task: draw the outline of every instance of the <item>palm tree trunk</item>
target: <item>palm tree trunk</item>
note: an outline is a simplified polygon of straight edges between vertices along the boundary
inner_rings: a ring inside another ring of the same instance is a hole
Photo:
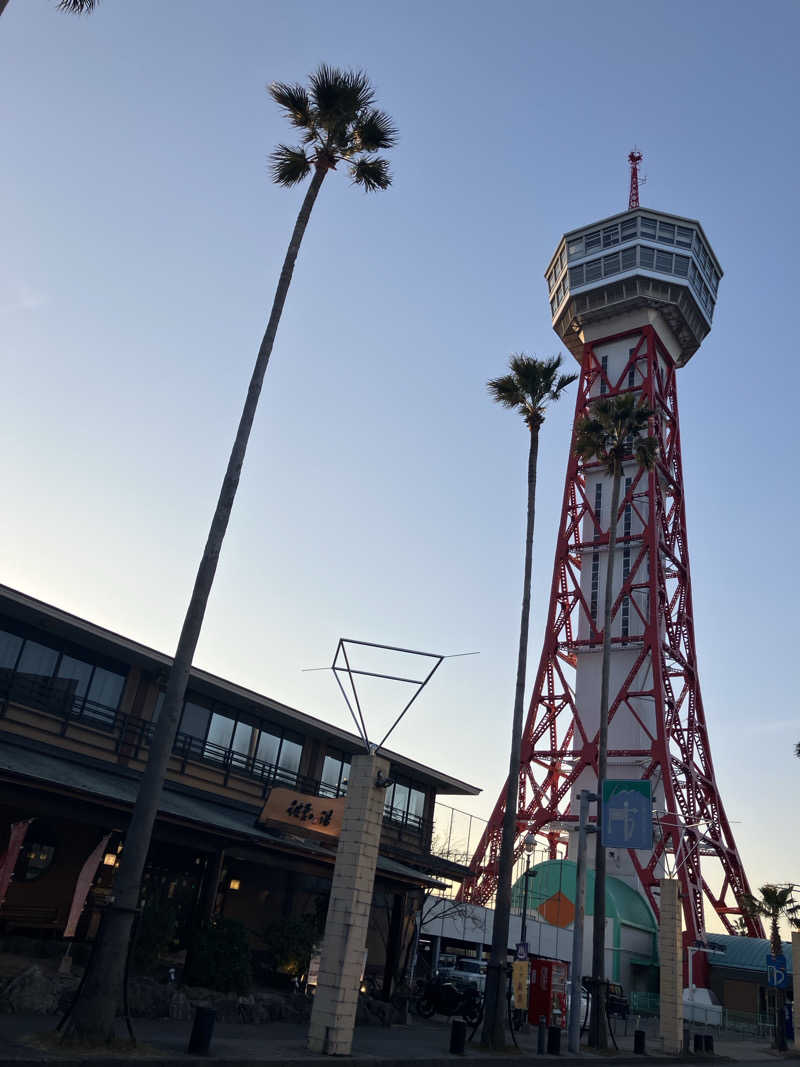
[[[73,1007],[67,1038],[95,1042],[107,1041],[113,1036],[115,1014],[120,1003],[131,928],[139,903],[140,886],[165,777],[180,718],[189,675],[221,549],[235,497],[246,450],[264,378],[301,243],[315,201],[328,168],[318,164],[303,201],[288,248],[274,298],[271,314],[257,357],[249,388],[167,683],[163,708],[150,746],[148,761],[138,792],[114,886],[114,903],[106,910],[78,1001]]]
[[[596,840],[593,935],[592,976],[595,983],[595,993],[592,999],[591,1039],[595,1048],[605,1049],[607,1045],[606,1017],[600,999],[600,988],[596,982],[605,978],[606,863],[606,849],[601,845],[600,834],[602,823],[602,786],[607,774],[610,667],[613,591],[614,561],[617,539],[617,526],[622,470],[616,468],[613,478],[609,525],[608,553],[605,584],[600,714],[598,741],[598,797],[597,808],[598,816]]]
[[[531,430],[528,467],[528,491],[524,578],[515,698],[510,755],[495,904],[491,957],[487,972],[484,1024],[482,1035],[483,1043],[494,1049],[502,1049],[505,1043],[506,995],[506,967],[515,843],[523,713],[526,678],[532,571],[532,550],[535,514],[536,478],[538,454],[538,428]]]

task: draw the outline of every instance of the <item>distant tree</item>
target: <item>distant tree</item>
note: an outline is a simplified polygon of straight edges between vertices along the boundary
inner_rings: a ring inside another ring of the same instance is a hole
[[[800,905],[794,901],[793,886],[780,886],[768,884],[759,887],[760,899],[753,895],[747,895],[742,900],[741,905],[746,914],[769,920],[770,928],[770,947],[773,955],[780,955],[782,944],[779,928],[780,921],[785,920],[792,928],[800,929]]]
[[[768,884],[759,887],[760,899],[752,895],[745,896],[740,903],[745,913],[755,917],[768,919],[770,926],[770,949],[773,956],[781,955],[782,947],[779,926],[780,921],[785,920],[793,929],[800,929],[800,906],[793,899],[793,886],[780,886]],[[779,995],[776,999],[775,1024],[775,1044],[778,1050],[786,1050],[785,1024],[783,1019],[784,991],[779,990]]]
[[[487,973],[484,1022],[482,1035],[483,1043],[494,1049],[504,1048],[506,1007],[505,974],[511,901],[524,697],[526,678],[532,567],[532,558],[539,435],[548,405],[559,400],[565,389],[577,378],[577,374],[560,374],[561,356],[540,360],[521,353],[510,357],[510,373],[487,383],[490,398],[503,406],[520,414],[529,431],[527,478],[527,519],[524,555],[524,577],[514,709],[512,719],[512,734],[494,913],[492,951]]]
[[[181,714],[188,680],[222,546],[231,513],[261,390],[303,235],[325,176],[343,162],[353,182],[367,192],[387,188],[391,182],[387,160],[375,154],[395,144],[398,133],[387,115],[376,108],[373,90],[364,72],[342,71],[323,64],[310,77],[310,87],[275,82],[267,90],[302,138],[299,147],[279,145],[272,154],[272,180],[281,186],[291,187],[311,176],[290,240],[234,442],[167,683],[164,702],[150,747],[148,761],[139,789],[114,886],[115,902],[107,911],[69,1023],[66,1038],[99,1043],[112,1039],[116,1012],[120,1003],[130,929],[139,901],[141,881],[166,772]]]
[[[605,589],[601,683],[600,719],[598,741],[598,793],[607,775],[610,664],[613,597],[613,575],[617,538],[617,529],[621,482],[626,465],[634,464],[647,470],[652,469],[656,460],[657,440],[646,434],[649,420],[653,413],[643,400],[638,402],[633,393],[624,393],[617,396],[597,399],[592,403],[588,414],[576,423],[574,451],[584,461],[597,461],[612,479]],[[606,851],[598,844],[596,851],[593,932],[593,951],[592,974],[594,979],[604,979],[604,943],[606,896]],[[593,1010],[591,1036],[593,1045],[606,1048],[605,1023],[601,1012]],[[593,1005],[597,1004],[599,998],[593,997]]]

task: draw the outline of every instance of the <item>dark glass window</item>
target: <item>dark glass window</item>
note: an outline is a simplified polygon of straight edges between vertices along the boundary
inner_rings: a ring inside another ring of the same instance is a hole
[[[104,715],[102,709],[117,709],[120,701],[125,682],[125,678],[121,675],[101,667],[95,667],[83,711],[84,717],[108,718],[107,711]],[[93,705],[100,705],[99,709]]]
[[[204,740],[206,735],[211,714],[210,709],[188,701],[185,703],[179,731],[192,737]]]
[[[217,746],[222,749],[227,750],[231,745],[234,724],[234,720],[228,717],[218,713],[213,713],[211,719],[207,737],[207,745],[212,746]]]
[[[425,804],[425,790],[406,780],[397,780],[394,785],[387,790],[384,809],[384,817],[393,822],[400,823],[414,829],[418,829],[422,826]]]
[[[279,760],[279,768],[283,771],[291,774],[296,775],[299,769],[302,752],[302,744],[284,737]]]
[[[63,655],[59,664],[56,676],[69,682],[72,688],[74,697],[81,700],[86,696],[93,669],[92,665],[67,655]]]
[[[246,755],[249,754],[253,735],[253,725],[243,722],[238,722],[234,731],[231,746],[235,752]]]
[[[29,640],[25,644],[17,666],[17,673],[46,678],[52,678],[58,658],[58,652],[54,649]]]
[[[9,669],[13,670],[16,664],[23,641],[21,637],[4,631],[0,631],[0,669]]]
[[[350,763],[341,752],[328,751],[324,759],[320,788],[320,796],[338,796],[346,793],[346,785],[350,771]]]
[[[0,631],[0,666],[10,697],[27,705],[70,718],[88,718],[105,725],[113,725],[125,682],[125,674],[98,666],[90,659],[7,631]]]
[[[408,810],[410,820],[421,822],[424,816],[425,804],[425,794],[422,790],[412,787],[410,791],[409,805]]]
[[[277,765],[280,749],[281,738],[279,734],[275,734],[266,730],[261,730],[257,750],[257,758],[271,765]]]

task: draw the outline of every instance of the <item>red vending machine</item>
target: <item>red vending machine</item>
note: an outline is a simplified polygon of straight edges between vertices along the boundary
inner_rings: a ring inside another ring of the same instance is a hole
[[[540,1016],[544,1016],[547,1026],[556,1025],[567,1028],[567,1006],[566,987],[568,971],[568,964],[558,961],[531,956],[530,987],[528,1018],[530,1023],[538,1024]]]

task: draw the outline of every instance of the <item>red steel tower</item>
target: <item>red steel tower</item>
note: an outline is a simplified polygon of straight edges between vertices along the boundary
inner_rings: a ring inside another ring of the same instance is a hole
[[[553,859],[560,844],[569,846],[581,788],[596,790],[604,589],[610,522],[617,522],[608,747],[608,777],[651,779],[657,826],[652,852],[632,851],[612,856],[607,870],[643,894],[658,917],[660,877],[672,872],[680,879],[686,931],[689,942],[705,939],[704,899],[710,903],[730,933],[749,887],[715,779],[697,669],[677,396],[677,371],[691,358],[710,329],[722,270],[698,221],[637,208],[570,232],[560,242],[546,273],[554,329],[582,367],[574,419],[588,413],[594,398],[633,391],[655,412],[648,432],[658,440],[659,459],[653,472],[642,471],[630,456],[618,515],[610,516],[611,479],[597,463],[579,461],[570,447],[543,649],[523,735],[515,857],[522,853],[524,836],[531,829],[546,838]],[[505,796],[505,786],[471,863],[473,875],[461,891],[466,900],[486,904],[495,890]],[[760,921],[744,917],[751,936],[763,936]]]

